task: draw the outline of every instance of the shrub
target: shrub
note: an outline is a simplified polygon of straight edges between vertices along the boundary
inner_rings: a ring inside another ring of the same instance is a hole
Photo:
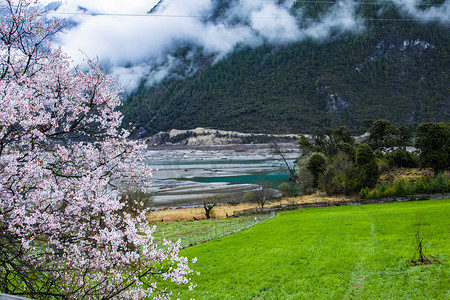
[[[320,186],[326,193],[330,195],[335,194],[356,194],[361,189],[361,185],[360,181],[358,177],[358,170],[355,166],[352,160],[343,152],[339,152],[333,159],[320,179]]]
[[[431,178],[424,176],[422,176],[414,185],[414,193],[417,194],[423,194],[428,193],[431,180]]]
[[[323,155],[316,153],[311,156],[307,164],[307,169],[310,171],[314,178],[314,187],[318,186],[317,185],[319,176],[326,170],[326,161]]]
[[[439,173],[432,181],[431,179],[430,189],[430,193],[445,193],[450,191],[450,181],[443,173]]]
[[[283,182],[278,186],[278,190],[281,192],[284,197],[291,197],[295,196],[299,194],[299,189],[296,185],[285,182]]]
[[[384,155],[382,151],[378,149],[377,148],[374,152],[375,156],[380,159],[383,159],[384,157]]]
[[[301,192],[302,190],[305,194],[307,193],[306,190],[310,188],[313,189],[314,189],[314,177],[310,171],[306,168],[301,168],[298,173],[298,182],[299,180],[301,186],[299,186],[300,190]]]
[[[369,193],[368,191],[367,198],[371,199],[375,199],[379,198],[386,197],[388,188],[390,187],[388,184],[384,183],[378,183]]]
[[[396,167],[405,168],[411,168],[418,167],[419,163],[419,162],[418,156],[414,154],[403,149],[398,149],[393,152],[388,154],[387,157],[391,165]]]
[[[396,197],[397,195],[397,188],[394,184],[393,186],[389,186],[383,193],[380,193],[380,198],[392,197]]]
[[[316,193],[317,190],[315,188],[311,187],[306,187],[308,188],[305,188],[304,194],[307,195],[311,195],[315,193]]]
[[[382,157],[384,158],[380,158],[376,159],[379,161],[377,163],[380,174],[385,173],[391,170],[395,165],[393,161],[393,160],[388,157]]]
[[[402,197],[407,195],[411,193],[411,190],[409,190],[408,185],[408,183],[403,179],[401,179],[394,183],[395,191],[394,196],[398,196]]]
[[[361,199],[374,199],[388,197],[403,197],[409,195],[418,194],[446,193],[450,192],[450,181],[445,175],[441,173],[434,178],[424,177],[420,178],[417,182],[408,181],[401,179],[397,181],[393,184],[381,183],[377,184],[375,188],[371,190],[367,188],[361,190],[359,194]]]
[[[359,198],[362,199],[368,199],[369,197],[370,189],[368,187],[364,187],[366,188],[361,189],[359,193]]]
[[[382,192],[379,192],[381,191],[375,188],[373,189],[368,193],[368,197],[366,198],[371,199],[376,199],[384,197],[382,196]]]
[[[356,154],[356,163],[360,172],[360,177],[361,183],[363,187],[371,187],[375,186],[379,176],[379,170],[376,157],[373,151],[369,146],[365,144],[361,144],[357,149]]]
[[[376,185],[375,189],[379,191],[380,193],[384,193],[389,187],[390,185],[386,183],[380,183]]]

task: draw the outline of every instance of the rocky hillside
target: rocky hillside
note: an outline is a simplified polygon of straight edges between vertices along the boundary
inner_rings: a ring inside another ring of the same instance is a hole
[[[179,130],[173,129],[167,132],[160,132],[145,139],[148,146],[169,145],[205,146],[218,145],[254,144],[269,144],[275,142],[279,143],[280,142],[284,143],[287,142],[296,144],[297,138],[296,134],[283,135],[271,134],[265,134],[243,133],[235,131],[228,131],[204,128],[199,127],[191,130]]]

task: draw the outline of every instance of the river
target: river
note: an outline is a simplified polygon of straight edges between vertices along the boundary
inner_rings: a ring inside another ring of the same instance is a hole
[[[145,151],[146,162],[154,169],[154,176],[149,179],[151,183],[150,190],[153,196],[153,207],[157,208],[170,207],[176,207],[197,206],[202,204],[202,197],[218,194],[223,196],[223,202],[240,202],[244,193],[253,189],[260,184],[269,185],[275,187],[290,177],[285,165],[279,158],[274,156],[269,145],[265,144],[257,144],[255,145],[186,146],[175,146],[155,147]],[[299,156],[298,147],[295,143],[279,144],[291,164]]]

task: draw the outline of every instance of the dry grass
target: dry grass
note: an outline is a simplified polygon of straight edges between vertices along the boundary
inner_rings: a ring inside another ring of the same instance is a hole
[[[168,209],[161,209],[154,211],[152,211],[148,218],[150,222],[156,222],[189,221],[205,219],[204,211],[203,207],[194,207],[190,208]],[[405,168],[399,168],[380,175],[380,182],[384,182],[391,183],[401,178],[413,181],[417,180],[423,176],[433,177],[435,175],[431,169]],[[349,200],[349,197],[339,196],[326,196],[323,194],[317,193],[313,195],[304,195],[291,198],[286,198],[265,204],[268,206],[283,204],[297,204],[304,203],[327,202],[334,202],[338,201]],[[258,205],[251,203],[240,203],[236,205],[225,204],[216,206],[211,213],[211,218],[225,218],[234,214],[232,212],[247,209],[256,208]],[[450,178],[450,173],[446,171],[446,175]]]
[[[385,173],[380,176],[379,182],[392,183],[397,180],[402,179],[404,179],[408,181],[416,181],[422,177],[423,176],[430,177],[434,177],[434,173],[432,169],[406,168],[396,168],[398,169],[391,170]]]
[[[205,219],[204,211],[203,207],[190,207],[192,208],[162,209],[152,211],[148,218],[150,222],[156,222],[189,221]],[[273,202],[269,202],[264,206],[269,206],[283,204],[297,204],[304,203],[327,202],[333,202],[346,200],[350,199],[342,196],[325,196],[321,194],[316,194],[312,195],[304,195],[291,198],[283,198]],[[252,203],[240,203],[236,205],[230,205],[228,204],[218,205],[212,210],[211,215],[214,218],[225,218],[232,215],[234,211],[255,208],[258,206]]]

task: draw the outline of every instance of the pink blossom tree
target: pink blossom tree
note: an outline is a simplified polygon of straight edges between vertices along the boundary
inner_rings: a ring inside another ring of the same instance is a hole
[[[187,258],[179,256],[179,244],[165,241],[164,250],[153,242],[153,228],[148,225],[142,202],[131,206],[129,201],[120,201],[120,180],[138,183],[138,178],[151,176],[150,170],[143,162],[141,152],[143,145],[127,139],[128,132],[120,128],[122,117],[117,108],[120,104],[120,90],[115,81],[102,73],[98,65],[89,62],[89,70],[83,71],[71,67],[68,58],[58,49],[52,49],[48,39],[64,27],[60,21],[46,22],[40,13],[29,6],[38,2],[2,0],[0,4],[0,244],[0,292],[36,298],[103,299],[117,298],[136,299],[145,297],[170,298],[166,282],[172,282],[194,288],[190,277],[192,273]]]

